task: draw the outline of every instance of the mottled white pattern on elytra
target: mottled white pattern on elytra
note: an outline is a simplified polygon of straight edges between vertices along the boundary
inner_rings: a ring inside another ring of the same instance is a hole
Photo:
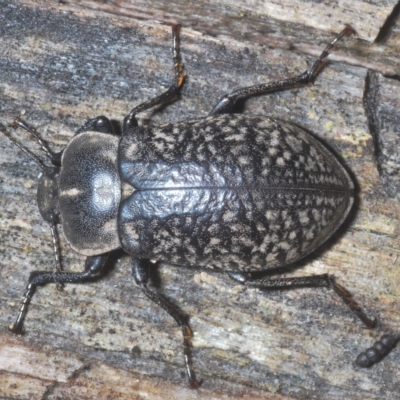
[[[124,199],[120,209],[119,224],[123,248],[134,256],[205,267],[216,267],[224,269],[257,270],[277,267],[293,262],[314,250],[334,232],[348,213],[352,203],[353,184],[345,170],[331,153],[315,138],[296,126],[267,118],[236,115],[223,115],[199,120],[165,125],[153,128],[138,128],[120,141],[119,159],[121,179],[136,189],[131,197]]]

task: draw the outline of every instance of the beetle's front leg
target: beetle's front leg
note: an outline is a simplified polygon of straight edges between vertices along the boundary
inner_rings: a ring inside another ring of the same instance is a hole
[[[185,316],[164,298],[147,288],[147,284],[149,280],[149,260],[133,259],[133,273],[136,284],[139,285],[143,292],[148,298],[161,307],[171,316],[174,318],[177,323],[182,329],[183,338],[184,356],[185,365],[190,387],[193,388],[198,388],[201,384],[203,380],[197,381],[192,367],[191,356],[191,343],[190,341],[192,334],[191,330],[186,321],[187,317]]]
[[[11,329],[10,329],[13,333],[18,334],[22,333],[22,328],[25,316],[26,316],[28,306],[37,286],[43,285],[49,283],[76,283],[85,281],[94,277],[100,273],[106,263],[109,252],[103,255],[87,257],[85,264],[85,270],[80,273],[54,272],[53,273],[44,271],[35,271],[31,273],[19,314],[16,321]]]
[[[184,82],[183,66],[181,61],[180,52],[180,39],[179,34],[181,26],[179,25],[172,25],[172,44],[173,58],[175,73],[175,80],[171,86],[163,93],[137,106],[131,110],[129,114],[125,117],[123,125],[123,132],[125,132],[129,129],[138,125],[135,117],[138,113],[159,105],[163,105],[172,101],[178,94]]]

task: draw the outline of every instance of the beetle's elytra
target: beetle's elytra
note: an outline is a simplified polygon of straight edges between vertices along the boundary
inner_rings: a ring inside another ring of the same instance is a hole
[[[293,124],[260,116],[232,115],[236,100],[251,95],[299,86],[313,81],[324,59],[335,42],[354,31],[348,26],[326,47],[311,69],[296,77],[240,89],[222,97],[207,118],[155,127],[139,127],[135,117],[138,112],[173,100],[183,84],[184,78],[179,51],[179,26],[173,26],[173,58],[175,66],[175,81],[166,92],[136,107],[125,117],[121,135],[116,135],[109,120],[103,116],[89,119],[60,153],[52,152],[34,129],[18,118],[14,124],[30,132],[51,162],[50,167],[15,140],[5,128],[3,133],[34,160],[42,170],[38,191],[38,204],[41,215],[51,226],[56,260],[59,265],[59,251],[55,235],[57,223],[61,223],[67,241],[74,250],[88,257],[82,273],[52,272],[35,272],[31,274],[21,309],[12,331],[20,334],[28,305],[37,286],[49,283],[68,283],[81,282],[100,274],[110,252],[121,248],[131,256],[134,278],[147,297],[167,311],[183,329],[184,359],[190,386],[197,387],[201,383],[196,380],[190,361],[190,330],[184,317],[161,296],[147,288],[149,260],[165,261],[193,267],[209,268],[226,273],[236,281],[255,287],[270,288],[311,286],[331,287],[369,328],[375,323],[363,313],[348,292],[327,275],[276,279],[255,277],[254,273],[283,267],[304,257],[317,248],[333,234],[345,219],[353,203],[353,184],[347,172],[334,155],[316,138]]]

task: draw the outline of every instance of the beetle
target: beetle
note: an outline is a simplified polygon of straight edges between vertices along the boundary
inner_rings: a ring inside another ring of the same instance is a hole
[[[37,286],[52,283],[62,284],[83,282],[98,276],[104,267],[111,251],[122,249],[131,256],[134,280],[147,297],[171,315],[182,329],[184,361],[189,384],[194,389],[202,383],[195,378],[190,355],[191,333],[186,317],[158,293],[148,288],[150,260],[164,261],[178,265],[214,269],[247,286],[267,289],[291,288],[308,286],[332,288],[368,328],[373,327],[374,321],[367,317],[348,292],[327,274],[292,278],[273,278],[260,276],[259,272],[274,272],[307,256],[332,236],[348,215],[354,200],[354,185],[347,171],[330,151],[316,138],[296,125],[263,116],[247,116],[233,113],[237,101],[253,95],[296,87],[313,82],[333,45],[344,36],[355,32],[347,25],[324,50],[308,71],[289,79],[238,89],[222,97],[206,118],[154,127],[139,127],[135,115],[152,107],[165,104],[176,98],[184,82],[183,66],[180,58],[179,25],[172,26],[172,44],[175,80],[167,91],[133,108],[124,119],[121,136],[116,134],[109,119],[103,116],[90,119],[80,128],[62,151],[54,153],[35,129],[18,117],[13,125],[29,132],[38,143],[52,165],[48,165],[17,141],[4,126],[1,130],[12,142],[32,158],[41,169],[37,198],[40,214],[51,227],[54,251],[57,267],[55,272],[36,271],[31,274],[17,319],[11,329],[16,335],[21,333],[28,306]],[[84,272],[63,272],[61,268],[56,228],[61,223],[67,241],[73,250],[86,257]]]

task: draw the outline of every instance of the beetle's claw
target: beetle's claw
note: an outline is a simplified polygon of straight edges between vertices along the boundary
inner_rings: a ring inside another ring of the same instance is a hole
[[[194,379],[190,379],[189,381],[189,385],[190,389],[197,389],[202,385],[203,381],[202,379],[198,381]]]
[[[23,330],[22,326],[20,324],[14,323],[13,325],[9,327],[10,332],[11,332],[16,335],[22,335],[24,333]]]

